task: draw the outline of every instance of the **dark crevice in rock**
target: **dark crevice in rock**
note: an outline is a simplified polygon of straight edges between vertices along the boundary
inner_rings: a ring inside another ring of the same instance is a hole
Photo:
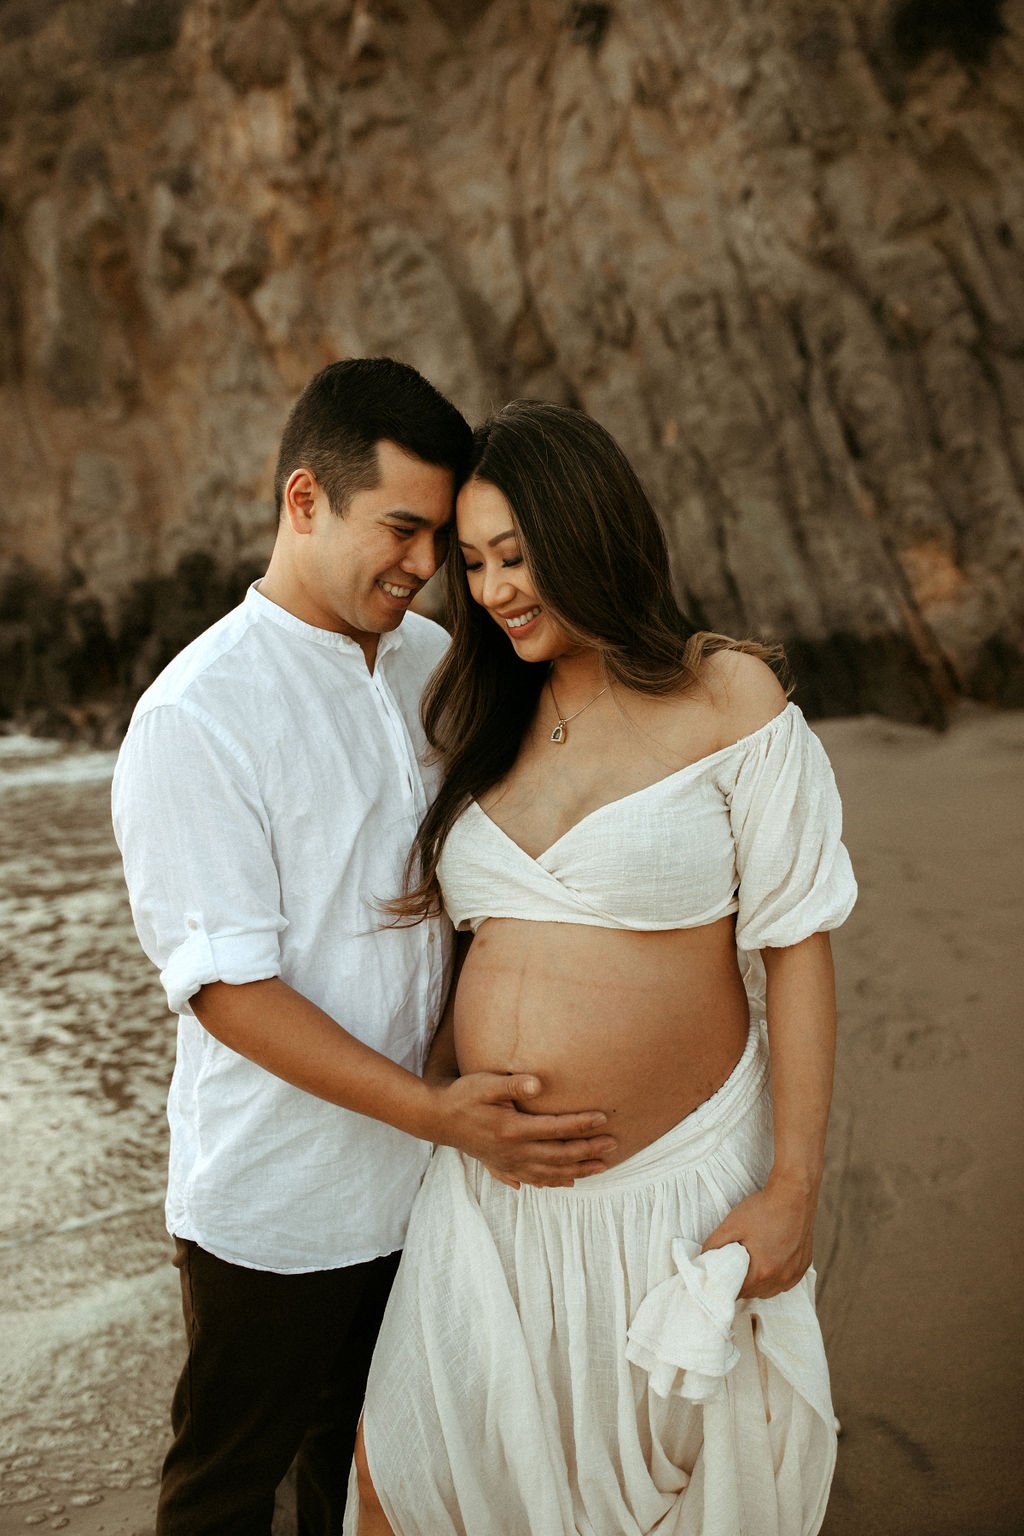
[[[983,646],[968,682],[968,691],[971,696],[985,702],[996,703],[1009,708],[1024,709],[1024,661],[1019,648],[1002,636],[993,636]]]
[[[77,572],[59,582],[26,563],[13,566],[0,586],[0,729],[25,728],[37,734],[84,739],[110,745],[119,740],[137,698],[174,655],[239,601],[250,583],[260,574],[260,568],[244,564],[225,571],[208,555],[199,551],[182,557],[173,572],[139,581],[126,591],[113,620],[96,598],[86,591]]]
[[[574,42],[587,46],[595,53],[601,48],[613,15],[613,9],[609,4],[586,3],[574,3],[570,5],[569,27]]]
[[[173,48],[177,41],[187,0],[115,0],[112,4],[108,3],[97,27],[95,48],[98,59],[104,63],[117,62],[164,52]]]
[[[848,633],[835,633],[820,641],[793,640],[786,643],[787,661],[796,684],[793,697],[808,716],[821,718],[875,713],[899,720],[940,728],[946,726],[951,698],[938,688],[932,671],[905,636],[897,633],[868,639]]]
[[[1002,14],[1005,0],[898,0],[892,11],[889,24],[889,34],[896,56],[906,65],[914,67],[938,50],[947,50],[963,65],[984,65],[997,41],[1008,33]]]

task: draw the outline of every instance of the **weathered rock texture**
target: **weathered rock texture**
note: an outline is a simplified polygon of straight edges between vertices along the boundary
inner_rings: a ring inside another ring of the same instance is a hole
[[[935,720],[957,694],[1024,702],[1024,387],[1024,3],[1014,0],[626,0],[607,5],[517,0],[5,0],[0,6],[1,222],[0,471],[3,477],[0,713],[86,709],[94,696],[128,700],[170,652],[228,602],[267,553],[273,521],[268,479],[287,404],[314,368],[339,355],[391,352],[419,366],[474,418],[514,394],[580,403],[614,431],[635,461],[669,527],[680,593],[696,618],[720,630],[773,635],[789,644],[806,706],[823,713],[871,709]]]

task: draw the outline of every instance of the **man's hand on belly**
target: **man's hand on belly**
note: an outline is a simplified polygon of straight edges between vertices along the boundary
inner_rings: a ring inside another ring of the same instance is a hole
[[[539,1186],[570,1187],[575,1179],[604,1171],[606,1163],[601,1159],[617,1145],[613,1137],[599,1133],[608,1119],[601,1111],[540,1115],[527,1114],[517,1107],[517,1101],[529,1099],[541,1091],[540,1081],[528,1073],[503,1074],[480,1072],[430,1085],[436,1124],[431,1140],[455,1147],[481,1161],[495,1177],[517,1189],[523,1182]]]

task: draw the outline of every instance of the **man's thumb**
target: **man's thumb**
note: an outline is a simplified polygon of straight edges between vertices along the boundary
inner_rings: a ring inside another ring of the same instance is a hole
[[[508,1092],[510,1097],[517,1100],[536,1096],[541,1090],[541,1084],[538,1078],[531,1074],[518,1074],[508,1076]]]

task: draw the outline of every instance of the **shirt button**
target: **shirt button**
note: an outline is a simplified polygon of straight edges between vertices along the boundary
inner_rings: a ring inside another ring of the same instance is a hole
[[[436,940],[436,935],[432,930],[428,936],[428,941],[430,944],[434,944]]]
[[[198,929],[198,922],[194,919],[188,919],[187,926],[190,930],[195,931]]]

